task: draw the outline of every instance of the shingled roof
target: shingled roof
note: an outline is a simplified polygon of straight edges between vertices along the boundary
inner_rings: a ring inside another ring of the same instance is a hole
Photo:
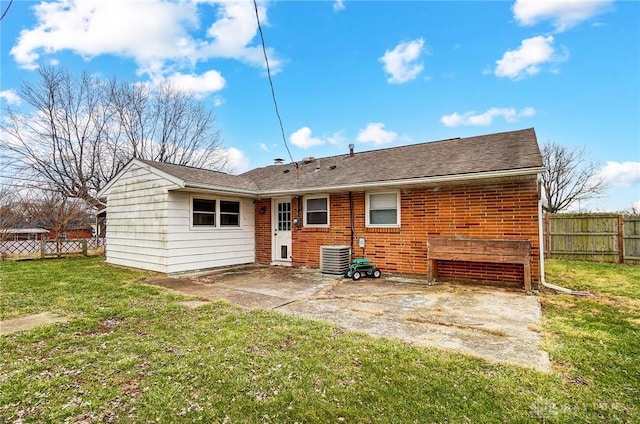
[[[254,192],[258,192],[258,187],[251,179],[241,176],[233,175],[222,172],[162,162],[157,162],[146,160],[138,160],[172,176],[184,181],[186,186],[191,186],[216,187]]]
[[[508,175],[509,173],[534,174],[540,171],[543,165],[534,128],[465,138],[451,139],[355,153],[316,159],[299,162],[297,171],[295,164],[275,165],[254,169],[239,176],[253,181],[261,193],[289,192],[295,190],[331,189],[333,187],[355,187],[394,182],[401,183],[440,177],[459,177],[483,175]]]
[[[253,196],[324,191],[360,189],[381,186],[434,183],[475,178],[489,178],[528,175],[534,175],[542,170],[543,165],[534,129],[523,130],[430,142],[314,159],[282,165],[272,165],[255,169],[240,175],[235,175],[204,169],[145,160],[136,160],[176,178],[182,187],[226,192]],[[108,191],[111,181],[101,192]]]

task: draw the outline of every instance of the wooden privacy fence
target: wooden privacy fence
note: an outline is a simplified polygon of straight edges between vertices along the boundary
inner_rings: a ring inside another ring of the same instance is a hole
[[[640,216],[615,214],[593,213],[589,214],[546,214],[544,218],[544,235],[545,257],[548,258],[618,263],[640,264]]]

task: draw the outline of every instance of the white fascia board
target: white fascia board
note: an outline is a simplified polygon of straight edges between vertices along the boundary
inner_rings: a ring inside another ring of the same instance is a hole
[[[364,190],[375,188],[400,187],[411,185],[434,184],[441,184],[454,182],[473,181],[485,179],[496,178],[514,177],[530,175],[537,175],[545,171],[543,167],[512,170],[483,172],[468,174],[461,174],[442,176],[414,178],[410,179],[370,182],[347,185],[307,188],[296,188],[288,190],[283,190],[265,191],[259,192],[260,196],[265,197],[306,193],[327,192],[350,191],[359,189]]]

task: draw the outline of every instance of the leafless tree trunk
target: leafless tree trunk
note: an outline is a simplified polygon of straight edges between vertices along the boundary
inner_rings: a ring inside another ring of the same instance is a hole
[[[20,167],[33,188],[54,190],[67,198],[79,198],[98,208],[104,206],[96,196],[97,192],[124,167],[132,157],[225,171],[227,159],[221,146],[220,135],[214,128],[214,115],[191,95],[169,87],[163,87],[156,91],[143,85],[120,82],[113,80],[105,82],[85,72],[77,78],[61,68],[40,67],[38,82],[24,82],[19,90],[20,98],[34,110],[26,113],[7,108],[4,121],[0,123],[0,146],[21,163]]]
[[[542,184],[544,200],[543,207],[546,212],[555,213],[567,208],[576,202],[596,197],[601,194],[607,189],[604,179],[598,175],[600,167],[596,162],[587,161],[585,149],[581,148],[571,149],[552,142],[548,142],[542,145],[542,159],[546,169],[542,176]]]
[[[0,245],[16,236],[9,230],[21,227],[23,227],[25,222],[24,215],[24,208],[21,207],[20,199],[18,195],[7,186],[0,187]],[[0,249],[0,260],[4,259],[5,253],[3,249]]]

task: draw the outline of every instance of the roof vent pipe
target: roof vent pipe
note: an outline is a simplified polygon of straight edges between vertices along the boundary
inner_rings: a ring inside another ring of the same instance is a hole
[[[354,144],[349,144],[349,153],[350,157],[353,157],[354,155],[354,146],[355,148]]]
[[[274,160],[274,164],[277,165],[282,165],[284,163],[284,159],[280,158],[275,158]]]

